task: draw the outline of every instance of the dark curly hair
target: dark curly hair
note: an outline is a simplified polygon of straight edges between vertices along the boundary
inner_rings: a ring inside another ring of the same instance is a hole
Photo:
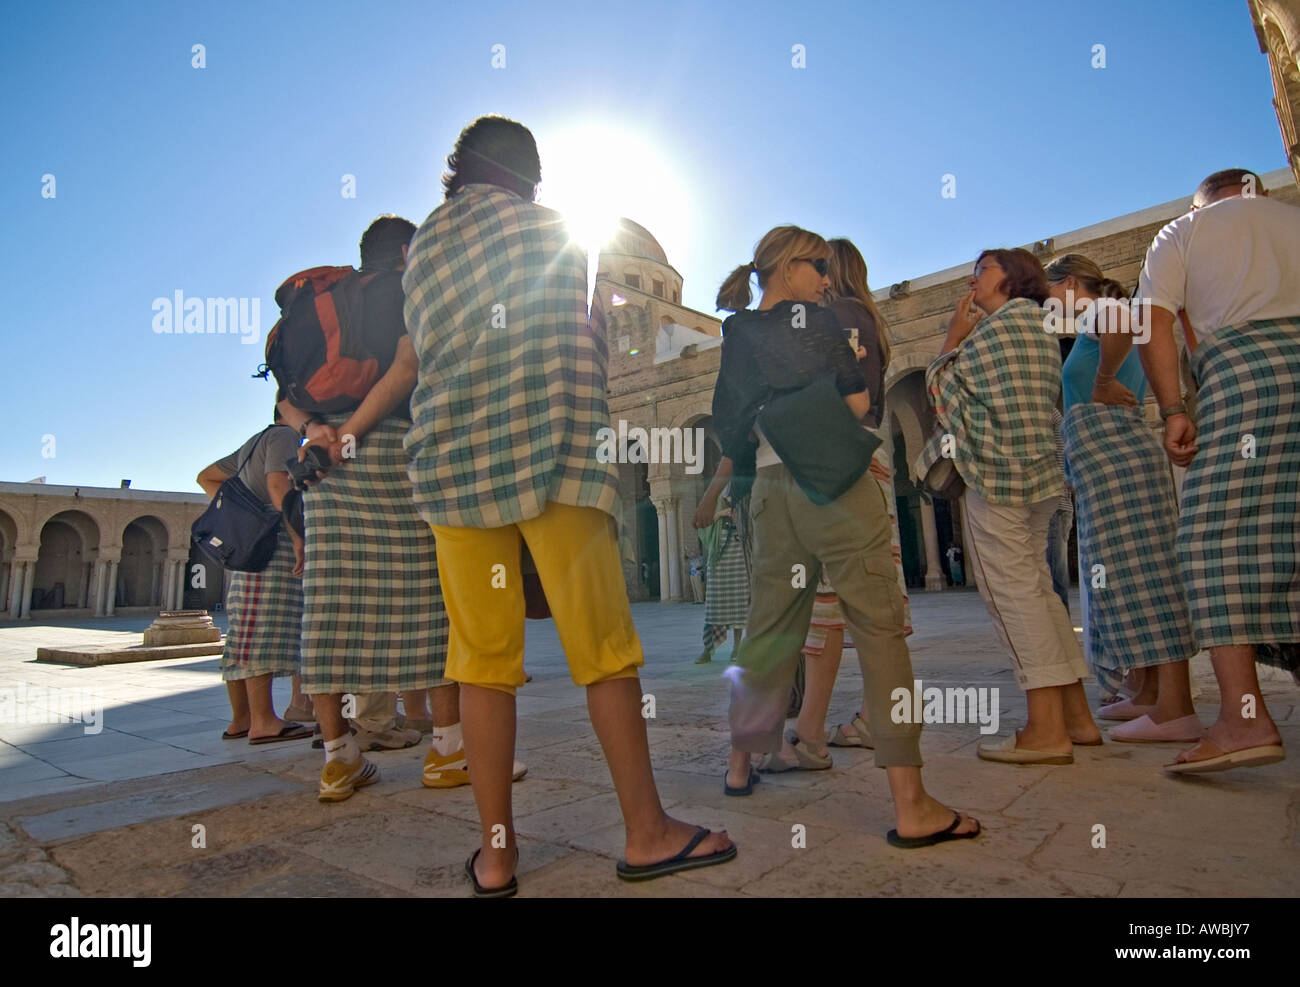
[[[462,130],[452,152],[446,159],[447,169],[441,178],[446,197],[450,197],[467,184],[484,183],[496,185],[514,192],[531,201],[534,197],[536,185],[541,181],[540,162],[535,139],[528,129],[516,121],[497,115],[486,115],[478,118]]]

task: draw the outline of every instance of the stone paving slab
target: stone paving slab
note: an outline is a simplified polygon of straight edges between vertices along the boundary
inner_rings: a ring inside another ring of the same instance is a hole
[[[74,648],[37,648],[36,660],[40,662],[78,666],[94,666],[163,660],[175,658],[216,655],[222,654],[225,644],[221,641],[192,644],[161,645],[124,647],[116,645],[90,645]]]
[[[1160,771],[1179,745],[1122,745],[1077,749],[1074,766],[1014,767],[981,762],[973,754],[981,736],[975,724],[927,725],[921,737],[928,790],[982,819],[983,838],[914,852],[895,851],[883,836],[893,824],[887,781],[868,750],[834,750],[832,770],[767,775],[750,798],[726,798],[720,790],[728,747],[726,662],[695,666],[703,607],[641,604],[632,609],[647,652],[642,685],[657,701],[648,732],[660,794],[675,816],[728,831],[741,847],[735,863],[644,884],[624,884],[613,876],[625,837],[604,757],[587,721],[584,693],[573,686],[551,622],[528,622],[528,665],[535,680],[520,691],[518,752],[530,771],[514,788],[522,896],[701,897],[898,895],[1091,897],[1292,896],[1300,890],[1300,756],[1267,768],[1176,780]],[[0,723],[0,894],[126,896],[466,896],[463,862],[478,841],[477,812],[470,789],[431,791],[419,785],[425,747],[371,754],[383,779],[342,804],[321,805],[314,797],[322,756],[302,743],[253,747],[219,740],[229,712],[215,660],[198,658],[101,668],[65,668],[31,662],[34,639],[138,633],[148,620],[78,628],[0,627],[0,684],[93,688],[106,696],[103,733],[88,737],[80,724]],[[962,591],[914,595],[913,665],[924,685],[998,688],[1001,735],[1023,722],[1024,706],[977,595]],[[1300,751],[1300,689],[1286,676],[1262,669],[1263,693],[1291,751]],[[861,672],[850,658],[842,667],[829,722],[846,720],[860,696]],[[1205,655],[1191,665],[1204,723],[1215,715],[1218,692]],[[287,702],[287,680],[276,684],[277,705]],[[194,826],[203,826],[204,846],[194,846]],[[1096,846],[1097,825],[1105,826],[1106,846]]]

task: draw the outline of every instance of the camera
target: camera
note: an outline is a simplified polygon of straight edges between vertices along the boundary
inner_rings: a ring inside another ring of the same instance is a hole
[[[286,464],[295,489],[302,490],[317,479],[316,475],[317,471],[328,471],[332,465],[328,450],[321,446],[312,445],[307,447],[304,461],[299,461],[296,456],[287,460]]]

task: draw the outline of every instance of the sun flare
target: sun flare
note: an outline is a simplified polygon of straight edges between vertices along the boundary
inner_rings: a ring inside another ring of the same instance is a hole
[[[539,201],[565,215],[574,239],[594,256],[616,231],[619,219],[626,217],[646,227],[669,253],[688,239],[688,197],[675,167],[644,138],[625,129],[599,125],[589,125],[562,130],[538,146],[543,170]]]

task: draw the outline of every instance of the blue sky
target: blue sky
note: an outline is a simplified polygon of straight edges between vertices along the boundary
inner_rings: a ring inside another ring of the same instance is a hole
[[[6,151],[0,160],[1,268],[6,274],[0,479],[88,485],[198,491],[192,478],[268,421],[273,385],[249,378],[277,312],[271,296],[288,273],[319,264],[355,263],[358,235],[375,215],[393,211],[419,222],[441,201],[440,167],[460,128],[482,112],[500,112],[526,122],[543,146],[543,196],[566,177],[548,171],[546,149],[580,127],[593,134],[585,160],[601,163],[615,196],[655,215],[627,212],[657,235],[685,279],[684,303],[710,313],[718,284],[770,226],[788,222],[856,240],[878,287],[964,262],[985,246],[1027,243],[1188,194],[1208,171],[1239,165],[1262,172],[1285,166],[1265,56],[1258,51],[1245,3],[1200,0],[1072,2],[777,3],[313,3],[35,3],[5,11],[0,53]],[[231,335],[156,335],[153,302],[182,290],[185,296],[261,298],[257,345]],[[618,187],[646,147],[671,171],[670,203],[655,209],[653,192]],[[1106,68],[1092,68],[1092,45],[1105,44]],[[944,174],[956,176],[956,198],[940,196]],[[206,68],[192,68],[192,45],[205,45]],[[356,176],[356,198],[342,197],[342,175]],[[490,65],[495,44],[505,45],[505,69]],[[42,198],[43,175],[55,175],[55,198]],[[804,45],[806,68],[792,67],[793,45]],[[585,159],[568,146],[561,163]]]

